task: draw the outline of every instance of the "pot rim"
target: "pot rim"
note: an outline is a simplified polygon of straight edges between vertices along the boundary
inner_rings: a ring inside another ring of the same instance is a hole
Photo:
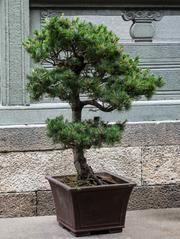
[[[75,187],[71,187],[64,183],[56,179],[57,178],[64,176],[68,176],[75,175],[77,174],[71,174],[56,176],[45,176],[45,177],[48,181],[60,186],[64,188],[69,191],[89,191],[99,190],[106,189],[110,189],[108,188],[115,189],[120,187],[122,188],[133,187],[137,185],[137,184],[123,176],[120,176],[116,174],[112,173],[108,171],[105,171],[101,172],[97,172],[94,174],[101,176],[99,175],[108,174],[114,177],[115,177],[124,181],[124,183],[118,183],[118,182],[114,184],[101,185],[95,186],[87,186]]]

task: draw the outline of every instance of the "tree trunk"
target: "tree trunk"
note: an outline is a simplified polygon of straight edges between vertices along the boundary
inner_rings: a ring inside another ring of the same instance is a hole
[[[87,161],[85,157],[84,156],[84,150],[82,147],[78,146],[74,146],[73,150],[74,160],[74,164],[77,172],[78,180],[80,184],[85,185],[93,184],[98,185],[102,184],[101,180],[97,178],[92,169],[87,163]],[[81,103],[79,99],[75,102],[77,103],[72,105],[72,121],[74,122],[81,121],[82,109]]]
[[[83,149],[78,147],[74,147],[73,151],[74,159],[74,163],[77,173],[78,177],[77,177],[80,184],[86,185],[90,185],[95,184],[93,185],[98,185],[102,184],[101,180],[97,178],[97,177],[94,173],[92,169],[87,163],[87,161],[85,157],[84,158],[84,153]]]

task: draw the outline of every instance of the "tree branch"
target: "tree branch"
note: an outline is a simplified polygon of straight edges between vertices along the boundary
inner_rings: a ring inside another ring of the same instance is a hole
[[[83,108],[85,105],[91,105],[96,107],[102,111],[105,112],[112,112],[115,108],[111,106],[106,107],[102,105],[95,100],[86,100],[81,102]]]

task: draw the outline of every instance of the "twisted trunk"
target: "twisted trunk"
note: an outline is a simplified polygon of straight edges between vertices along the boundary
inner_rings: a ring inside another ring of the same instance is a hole
[[[80,185],[90,185],[95,184],[93,185],[98,185],[102,184],[100,179],[98,179],[96,175],[94,173],[92,169],[87,163],[87,161],[85,157],[84,156],[84,152],[82,148],[74,147],[73,151],[74,159],[74,163],[77,173],[77,178]]]
[[[76,167],[78,181],[80,184],[81,185],[90,185],[95,184],[93,185],[98,185],[102,184],[101,180],[97,178],[92,169],[87,163],[87,161],[85,157],[84,156],[84,150],[82,147],[78,146],[74,146],[73,151],[74,161],[75,169]],[[77,121],[81,121],[82,111],[82,106],[78,96],[78,99],[72,105],[72,121],[77,122]]]

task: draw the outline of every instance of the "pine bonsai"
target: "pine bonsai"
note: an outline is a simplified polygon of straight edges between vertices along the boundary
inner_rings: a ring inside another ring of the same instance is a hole
[[[52,138],[55,143],[61,143],[67,148],[72,148],[74,157],[74,164],[77,171],[77,178],[79,182],[86,185],[93,184],[97,185],[103,182],[97,177],[96,177],[92,169],[88,164],[84,155],[84,151],[94,146],[99,147],[104,143],[110,145],[120,140],[124,125],[123,123],[109,124],[97,119],[93,120],[82,120],[82,111],[85,106],[90,105],[95,107],[104,112],[120,111],[129,109],[133,100],[137,100],[139,96],[143,95],[147,98],[151,98],[157,87],[163,86],[163,79],[152,74],[147,70],[140,69],[138,65],[138,58],[133,59],[123,51],[123,47],[119,45],[119,38],[112,32],[107,30],[107,27],[103,25],[96,25],[89,22],[82,21],[77,18],[72,20],[62,17],[53,17],[45,20],[42,29],[34,32],[33,36],[28,38],[23,44],[26,49],[36,63],[47,63],[52,65],[52,69],[46,69],[42,67],[33,69],[30,75],[28,75],[28,90],[32,99],[39,100],[44,94],[48,94],[52,98],[57,97],[63,101],[69,102],[72,112],[72,120],[70,123],[61,116],[47,120],[48,135]],[[84,101],[81,96],[84,93],[88,98]]]

